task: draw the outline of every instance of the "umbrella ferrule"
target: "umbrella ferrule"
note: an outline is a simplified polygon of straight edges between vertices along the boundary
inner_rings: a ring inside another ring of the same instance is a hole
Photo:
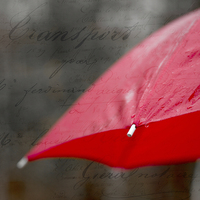
[[[23,157],[17,164],[17,166],[20,170],[22,168],[28,163],[28,159],[25,157]]]
[[[128,137],[132,137],[132,136],[134,133],[136,129],[136,125],[134,123],[129,130],[127,134]]]

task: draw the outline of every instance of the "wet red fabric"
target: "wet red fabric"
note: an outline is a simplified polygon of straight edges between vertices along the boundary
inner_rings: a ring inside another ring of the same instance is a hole
[[[113,166],[115,162],[122,161],[130,163],[121,166],[134,166],[130,164],[136,155],[138,161],[139,160],[137,152],[132,153],[133,144],[138,140],[140,134],[138,133],[131,139],[127,138],[125,129],[135,123],[138,128],[137,132],[144,129],[144,125],[153,123],[157,124],[157,137],[162,136],[164,138],[171,134],[171,129],[163,130],[161,121],[186,114],[192,113],[200,110],[200,81],[200,39],[199,35],[200,29],[200,10],[197,10],[169,24],[152,35],[125,55],[118,61],[85,92],[85,93],[61,118],[51,129],[43,139],[26,155],[29,159],[34,158],[39,158],[39,154],[43,155],[44,151],[46,157],[55,157],[53,151],[46,151],[49,149],[54,149],[55,146],[67,145],[81,140],[87,136],[92,138],[99,137],[104,132],[110,134],[123,134],[124,141],[130,142],[126,146],[119,143],[117,149],[111,146],[117,151],[115,159],[112,164],[108,163]],[[177,128],[173,131],[174,145],[179,143],[183,135],[187,137],[191,135],[197,136],[194,131],[187,128],[181,135]],[[161,155],[158,151],[159,157],[152,156],[155,163],[164,163],[164,159],[169,162],[170,160],[175,162],[174,155],[168,156],[166,151]],[[143,142],[138,145],[147,150],[145,154],[151,157],[150,151],[146,147],[150,138],[145,132],[142,134],[146,143]],[[104,145],[96,140],[88,141],[84,139],[83,146],[97,146]],[[75,150],[77,157],[83,157],[81,148],[78,147],[82,144],[78,144]],[[191,150],[190,159],[188,154],[187,160],[193,160],[195,151]],[[156,149],[160,145],[159,140],[150,147]],[[171,152],[169,140],[165,145],[164,141],[160,137],[164,146],[169,146],[168,151]],[[60,154],[56,146],[57,157],[62,156],[64,149],[61,149]],[[70,156],[71,148],[65,148],[65,154]],[[146,155],[146,162],[139,162],[140,167],[143,164],[147,165],[153,162],[149,163]],[[182,127],[186,124],[179,120],[175,123],[181,123],[176,127]],[[107,161],[100,157],[96,159],[106,164]],[[185,148],[188,144],[186,140],[182,144]],[[93,159],[85,154],[85,158]],[[107,152],[103,150],[105,158]],[[176,161],[183,161],[182,157]],[[117,129],[122,129],[120,133]]]
[[[92,160],[106,164],[112,167],[117,167],[129,169],[149,165],[162,165],[178,163],[190,162],[194,161],[200,157],[200,150],[199,146],[200,142],[199,126],[200,112],[192,113],[172,118],[158,122],[151,123],[147,126],[140,126],[136,131],[132,137],[127,137],[126,134],[129,129],[121,129],[104,132],[87,136],[70,141],[51,148],[38,154],[31,155],[27,158],[31,161],[37,159],[52,157],[84,158],[87,159]]]

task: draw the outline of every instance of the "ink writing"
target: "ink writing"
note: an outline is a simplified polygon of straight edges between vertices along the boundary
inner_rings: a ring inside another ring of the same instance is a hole
[[[37,94],[41,94],[54,93],[52,94],[59,93],[81,93],[85,92],[86,89],[79,87],[80,88],[74,87],[69,89],[56,87],[54,86],[48,86],[45,88],[37,88],[38,83],[36,83],[28,89],[25,89],[24,92],[23,96],[20,99],[15,105],[15,107],[20,105],[30,93],[30,95]]]

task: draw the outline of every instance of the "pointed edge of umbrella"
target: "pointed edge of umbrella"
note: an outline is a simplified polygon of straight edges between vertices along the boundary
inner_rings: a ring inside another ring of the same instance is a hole
[[[28,161],[27,157],[23,157],[17,164],[17,167],[20,169],[24,168],[25,166],[28,162]]]
[[[136,129],[136,125],[134,123],[129,130],[127,134],[128,137],[132,137]]]
[[[200,137],[199,132],[199,125],[200,111],[194,112],[151,123],[147,125],[138,126],[132,137],[128,137],[126,135],[130,128],[110,130],[96,134],[89,135],[63,143],[39,153],[25,156],[29,162],[44,158],[73,158],[84,159],[101,163],[110,167],[115,168],[131,169],[139,167],[151,166],[170,165],[181,164],[189,162],[194,162],[200,158],[199,141]],[[192,132],[196,133],[192,136],[189,134],[183,134],[185,130],[188,133]],[[182,144],[188,143],[187,148]],[[185,127],[184,124],[189,123],[190,125]],[[110,142],[114,138],[116,139],[110,143]],[[95,141],[99,141],[98,145]],[[68,152],[65,152],[66,148]],[[120,150],[121,147],[123,151]]]

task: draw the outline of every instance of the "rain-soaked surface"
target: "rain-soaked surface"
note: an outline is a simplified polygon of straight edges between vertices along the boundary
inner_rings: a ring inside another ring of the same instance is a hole
[[[1,63],[0,72],[0,107],[1,111],[0,120],[1,129],[0,136],[0,200],[92,200],[129,199],[144,200],[187,199],[198,200],[200,193],[200,168],[198,162],[179,165],[154,167],[145,167],[127,171],[111,168],[101,164],[89,161],[77,159],[57,159],[41,160],[30,163],[22,171],[16,168],[17,163],[37,142],[40,137],[45,134],[52,125],[88,87],[112,64],[125,53],[153,32],[174,19],[200,7],[199,0],[97,0],[26,0],[9,0],[1,2],[0,11],[0,57]]]

